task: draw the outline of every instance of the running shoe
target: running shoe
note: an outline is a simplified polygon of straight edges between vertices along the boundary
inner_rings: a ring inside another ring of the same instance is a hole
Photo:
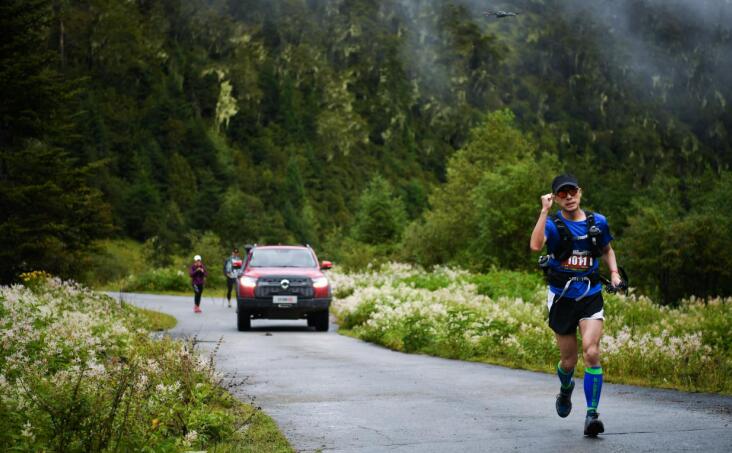
[[[572,380],[569,387],[566,389],[560,387],[560,392],[557,396],[555,405],[557,413],[560,417],[565,418],[570,414],[572,407],[571,396],[575,386],[574,380]]]
[[[599,434],[604,432],[604,427],[603,423],[599,419],[599,414],[594,411],[588,412],[585,420],[584,431],[584,436],[595,437]]]
[[[202,312],[199,306],[194,306],[194,312],[196,313],[200,313]]]

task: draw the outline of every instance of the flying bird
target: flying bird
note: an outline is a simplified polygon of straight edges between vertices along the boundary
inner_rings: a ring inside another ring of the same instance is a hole
[[[499,19],[509,17],[517,16],[520,14],[517,12],[510,12],[498,10],[496,11],[490,10],[488,10],[484,12],[484,16],[488,17],[493,16]]]

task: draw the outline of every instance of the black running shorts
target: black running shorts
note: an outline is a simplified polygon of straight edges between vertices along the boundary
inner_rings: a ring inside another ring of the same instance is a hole
[[[570,299],[563,297],[557,301],[558,295],[548,291],[549,325],[554,332],[560,335],[564,335],[575,334],[580,321],[584,319],[595,319],[604,320],[604,313],[603,308],[604,304],[601,291],[579,300]]]

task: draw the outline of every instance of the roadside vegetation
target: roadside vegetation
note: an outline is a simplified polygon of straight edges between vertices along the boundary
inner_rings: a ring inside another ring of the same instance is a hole
[[[464,360],[477,361],[552,373],[559,358],[553,335],[547,325],[546,293],[539,275],[518,272],[494,270],[482,275],[452,268],[438,267],[429,272],[411,265],[390,263],[381,267],[353,273],[330,273],[336,296],[333,307],[343,333],[396,350]],[[645,296],[606,295],[606,331],[601,343],[605,375],[609,382],[633,384],[693,391],[732,393],[732,299],[685,299],[675,308],[657,305]],[[582,376],[581,356],[577,374]]]
[[[10,451],[142,451],[171,452],[197,450],[228,452],[293,451],[273,421],[253,405],[240,403],[228,391],[245,384],[243,380],[220,375],[215,369],[214,355],[207,357],[197,352],[195,341],[185,343],[168,339],[153,340],[148,332],[171,327],[176,322],[168,317],[139,309],[71,282],[65,282],[40,272],[23,275],[24,285],[0,286],[0,444]]]
[[[175,254],[161,256],[156,253],[157,247],[154,239],[141,243],[127,239],[121,239],[98,241],[87,259],[89,263],[88,270],[82,277],[82,281],[92,287],[101,290],[127,292],[152,292],[160,294],[192,294],[190,279],[188,272],[194,255],[201,255],[208,272],[205,295],[210,296],[215,292],[221,296],[226,288],[226,281],[222,270],[224,261],[231,251],[222,246],[219,236],[209,232],[199,236],[193,235],[190,249],[179,248]]]

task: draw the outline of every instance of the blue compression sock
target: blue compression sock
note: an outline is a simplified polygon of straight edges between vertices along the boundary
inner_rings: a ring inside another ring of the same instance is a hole
[[[557,365],[557,374],[560,380],[562,388],[565,389],[569,388],[571,384],[574,372],[574,368],[570,369],[569,371],[565,371],[561,366],[561,360]]]
[[[584,388],[587,405],[587,412],[596,412],[599,402],[601,393],[603,378],[603,371],[601,366],[595,367],[587,367],[585,371],[584,382]]]

